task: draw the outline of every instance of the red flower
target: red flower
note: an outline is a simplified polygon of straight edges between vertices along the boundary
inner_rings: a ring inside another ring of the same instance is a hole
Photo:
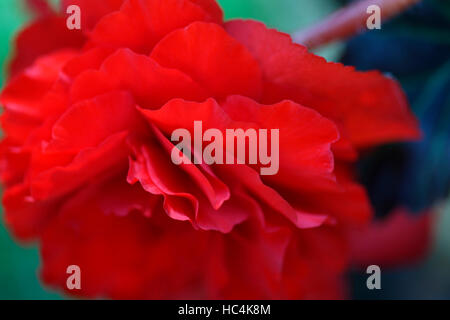
[[[371,217],[371,208],[364,190],[353,178],[353,164],[360,150],[388,141],[418,138],[419,132],[402,91],[396,82],[376,72],[360,73],[349,67],[327,62],[291,41],[289,36],[267,28],[259,22],[236,20],[223,23],[221,10],[214,0],[126,0],[119,10],[120,1],[71,1],[63,4],[80,4],[85,18],[84,32],[66,30],[60,15],[45,15],[19,34],[12,76],[1,96],[4,137],[1,143],[1,176],[5,189],[3,201],[8,225],[18,238],[23,240],[38,239],[42,250],[42,278],[49,285],[65,289],[68,265],[79,265],[82,271],[82,290],[75,293],[90,297],[138,298],[343,298],[342,276],[349,264],[348,232],[367,223]],[[205,165],[184,164],[179,166],[172,163],[170,133],[177,128],[192,130],[194,120],[203,120],[203,130],[248,127],[280,130],[280,167],[277,176],[260,176],[256,167],[241,164]]]

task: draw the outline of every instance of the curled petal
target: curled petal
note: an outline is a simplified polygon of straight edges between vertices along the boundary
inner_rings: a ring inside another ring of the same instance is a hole
[[[145,145],[134,147],[134,151],[136,160],[131,159],[128,180],[131,184],[139,181],[145,190],[150,193],[164,196],[164,209],[171,218],[182,221],[190,221],[195,228],[200,228],[204,230],[215,230],[225,233],[230,232],[234,226],[240,223],[247,218],[248,214],[234,199],[230,202],[230,192],[226,186],[210,173],[197,169],[191,165],[185,165],[181,168],[171,163],[170,152],[167,148],[167,142],[161,135],[151,143],[147,138]]]
[[[163,67],[150,58],[145,56],[134,53],[128,49],[120,49],[107,58],[101,66],[99,70],[88,70],[82,73],[75,80],[71,90],[71,101],[73,102],[94,97],[100,94],[115,90],[126,90],[131,93],[138,104],[144,108],[153,109],[160,107],[174,97],[178,97],[194,101],[201,101],[207,98],[206,90],[201,87],[187,75],[180,71]]]
[[[112,176],[126,169],[128,150],[126,143],[127,132],[120,132],[109,137],[97,147],[86,148],[80,151],[72,161],[63,166],[55,166],[34,176],[31,183],[31,194],[34,199],[42,200],[50,198],[60,197],[76,190],[97,177],[103,175]]]
[[[340,64],[327,62],[322,58],[308,52],[306,48],[298,44],[294,44],[288,35],[267,28],[259,22],[237,20],[226,23],[226,30],[235,38],[245,45],[258,61],[264,74],[264,91],[263,102],[270,103],[289,98],[301,104],[315,109],[338,124],[343,139],[348,139],[357,149],[377,144],[394,141],[416,139],[420,137],[420,133],[417,122],[410,110],[405,96],[397,82],[375,71],[369,72],[357,72],[351,67],[346,67]]]
[[[210,94],[220,99],[233,94],[239,94],[258,99],[261,94],[262,84],[261,71],[256,61],[247,50],[247,49],[226,33],[222,27],[212,23],[196,22],[186,28],[175,31],[162,40],[152,51],[151,57],[165,67],[178,69],[189,75],[204,87],[208,89]]]
[[[184,128],[193,133],[194,120],[202,120],[204,129],[211,128],[216,128],[224,132],[226,128],[251,128],[255,124],[243,122],[233,121],[216,101],[209,99],[203,103],[186,102],[186,101],[175,99],[166,104],[164,107],[158,110],[141,110],[144,116],[153,124],[167,134],[171,134],[172,131],[179,128]],[[246,165],[230,164],[224,165],[215,165],[215,170],[222,173],[218,175],[224,179],[235,179],[239,181],[259,199],[275,209],[300,228],[306,228],[315,227],[321,224],[327,220],[327,216],[310,214],[300,210],[296,210],[273,189],[265,185],[261,180],[258,172]],[[333,125],[330,130],[333,131]],[[176,113],[177,117],[173,117]]]
[[[142,53],[149,53],[156,43],[172,31],[186,26],[195,21],[209,21],[221,23],[221,16],[211,1],[171,0],[126,0],[121,8],[119,12],[114,12],[101,19],[94,29],[91,35],[92,42],[98,45],[102,45],[115,48],[126,47]]]

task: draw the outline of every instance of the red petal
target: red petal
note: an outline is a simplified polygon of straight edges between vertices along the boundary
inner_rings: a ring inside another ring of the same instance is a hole
[[[230,235],[225,244],[225,251],[228,255],[224,263],[228,270],[229,275],[224,294],[226,299],[278,299],[283,297],[281,282],[284,275],[285,263],[285,257],[292,233],[287,229],[280,228],[275,230],[260,230],[249,224],[244,225],[238,230]],[[299,298],[298,294],[295,298]]]
[[[125,142],[128,132],[120,132],[109,137],[97,147],[84,149],[68,164],[64,166],[56,166],[33,177],[31,185],[31,194],[34,199],[39,200],[52,198],[53,199],[62,196],[79,188],[102,175],[113,176],[119,172],[123,171],[126,167],[129,150]]]
[[[0,162],[0,180],[4,187],[10,187],[14,185],[19,184],[23,181],[24,177],[29,165],[30,155],[29,151],[18,148],[13,144],[10,143],[8,139],[4,139],[0,144],[0,153],[2,156]]]
[[[291,242],[285,256],[283,278],[284,299],[297,299],[300,297],[303,299],[341,299],[345,297],[344,290],[346,286],[344,273],[348,267],[348,248],[345,236],[340,228],[328,227],[323,226],[319,228],[307,230],[303,230],[297,233]]]
[[[131,184],[139,181],[144,189],[151,194],[164,196],[164,208],[170,218],[175,220],[195,222],[195,216],[198,211],[198,200],[191,192],[191,188],[189,188],[189,182],[169,160],[167,156],[156,142],[147,140],[145,145],[134,146],[134,157],[136,160],[131,159],[128,180]]]
[[[36,21],[21,31],[16,40],[15,49],[15,55],[9,67],[9,75],[14,76],[32,64],[38,58],[54,51],[66,48],[81,48],[85,42],[85,38],[81,31],[75,30],[69,30],[66,25],[66,18],[63,16],[46,16]]]
[[[334,165],[334,160],[331,151],[331,144],[338,140],[339,134],[334,123],[322,116],[314,110],[301,106],[291,101],[285,101],[272,105],[262,105],[257,103],[250,99],[239,96],[231,96],[222,105],[223,109],[233,120],[251,123],[256,123],[260,128],[277,129],[280,131],[280,139],[279,143],[280,157],[280,173],[277,177],[284,174],[289,176],[292,181],[296,174],[303,175],[312,175],[316,176],[324,174],[328,176],[333,171]]]
[[[213,172],[207,165],[201,165],[197,166],[191,163],[187,164],[182,162],[179,167],[186,172],[203,192],[209,200],[213,209],[218,210],[226,200],[230,199],[230,190]],[[170,155],[174,146],[156,127],[153,127],[157,138],[166,151],[168,155]]]
[[[75,105],[68,110],[62,116],[52,127],[52,139],[37,151],[33,154],[32,169],[32,176],[36,176],[40,173],[50,170],[49,176],[52,171],[56,171],[76,160],[81,158],[85,161],[97,161],[96,147],[102,152],[106,152],[104,142],[111,138],[111,136],[124,131],[130,131],[137,132],[141,124],[132,98],[128,93],[120,92],[113,92],[93,99],[85,101]],[[117,162],[123,160],[120,151],[117,156]],[[87,170],[102,170],[103,166],[101,164],[98,168],[94,168]],[[115,156],[104,162],[114,161]],[[121,147],[120,143],[116,143]],[[73,158],[78,154],[77,158]]]
[[[72,59],[67,62],[63,69],[63,71],[69,78],[73,79],[77,76],[84,71],[93,69],[95,70],[99,69],[101,65],[108,56],[113,53],[113,49],[101,48],[97,47],[83,52],[76,56]]]
[[[212,21],[220,24],[223,21],[218,20],[217,8],[215,11],[213,5],[207,4],[211,1],[196,1],[200,4],[196,4],[189,0],[127,0],[119,11],[104,17],[97,25],[92,33],[91,38],[95,43],[115,47],[128,47],[138,52],[149,53],[155,44],[166,35],[172,31],[186,26],[195,21]]]
[[[4,105],[6,109],[31,117],[40,118],[44,119],[47,115],[41,107],[42,100],[55,83],[64,64],[72,58],[76,54],[72,51],[64,50],[43,57],[37,60],[36,63],[10,82],[2,92],[0,98],[0,102]]]
[[[228,165],[218,166],[217,170],[220,176],[241,181],[244,188],[254,197],[260,202],[279,213],[291,222],[298,228],[302,229],[315,228],[329,221],[328,216],[308,212],[301,209],[296,209],[279,194],[277,190],[263,183],[258,172],[245,165],[235,165],[226,164]]]
[[[25,115],[9,110],[5,110],[0,119],[1,119],[2,131],[6,135],[10,142],[15,144],[16,146],[20,145],[25,144],[31,132],[41,125],[41,121],[37,120],[36,118]]]
[[[193,133],[194,120],[202,120],[204,129],[211,128],[216,128],[223,131],[228,128],[240,128],[245,129],[251,126],[244,122],[233,121],[217,103],[212,98],[203,103],[188,102],[176,99],[169,102],[162,108],[158,110],[140,110],[150,123],[154,124],[164,132],[170,135],[175,129],[184,128]],[[215,171],[223,173],[218,176],[228,180],[233,178],[240,182],[254,195],[285,216],[300,228],[306,228],[318,226],[326,220],[326,216],[312,215],[293,208],[273,189],[263,184],[257,172],[246,165],[237,165],[227,164],[215,166]],[[281,149],[280,154],[284,153]]]
[[[420,260],[427,254],[430,248],[432,240],[432,234],[433,214],[429,212],[421,214],[420,216],[413,216],[405,210],[400,208],[391,213],[385,220],[375,222],[370,226],[364,229],[354,231],[350,239],[352,251],[352,260],[355,265],[359,267],[365,268],[370,265],[378,265],[382,267],[393,267],[410,264]]]
[[[125,168],[127,163],[128,149],[124,143],[129,131],[138,131],[140,126],[139,118],[135,108],[134,101],[128,93],[115,92],[77,104],[66,112],[53,127],[52,140],[38,152],[34,153],[31,166],[32,188],[33,196],[40,199],[50,197],[57,197],[79,187],[84,183],[98,175],[108,171],[114,172],[118,167]]]
[[[77,101],[88,98],[116,89],[121,89],[130,91],[139,105],[143,107],[152,109],[160,107],[173,98],[177,97],[195,101],[204,101],[207,97],[205,90],[201,87],[188,76],[177,70],[162,67],[152,59],[143,55],[136,54],[128,49],[121,49],[106,59],[101,67],[100,71],[90,71],[82,73],[75,81],[72,87],[72,101]]]
[[[161,203],[160,198],[156,196],[152,196],[139,185],[131,186],[121,177],[115,181],[111,181],[102,186],[102,192],[98,196],[98,203],[104,213],[124,217],[133,213],[133,211],[138,211],[148,218],[153,216],[153,209]]]
[[[218,98],[223,98],[228,95],[239,94],[258,99],[261,93],[261,72],[257,63],[246,49],[224,31],[222,27],[215,24],[197,22],[184,29],[175,31],[162,40],[154,49],[151,55],[157,62],[166,67],[179,69],[189,75],[195,80],[209,90],[212,95]]]
[[[147,191],[153,194],[164,196],[164,209],[171,218],[182,221],[190,221],[194,227],[204,230],[215,230],[224,233],[230,232],[234,226],[240,223],[247,218],[248,214],[239,203],[234,200],[224,201],[229,198],[229,189],[216,178],[201,172],[192,165],[188,166],[178,167],[170,162],[170,151],[164,149],[158,144],[162,142],[145,140],[145,144],[135,150],[135,156],[138,160],[132,160],[130,164],[129,182],[139,181]],[[158,139],[165,139],[160,135]]]
[[[42,239],[43,280],[48,284],[67,289],[67,266],[74,264],[80,266],[82,273],[82,290],[76,293],[84,297],[110,297],[114,299],[155,299],[191,297],[200,297],[207,280],[205,274],[215,271],[209,269],[209,258],[215,233],[195,232],[191,226],[171,221],[161,213],[161,208],[154,205],[154,196],[147,194],[139,202],[143,204],[147,201],[152,214],[151,218],[145,217],[141,212],[135,211],[125,216],[119,215],[122,209],[118,208],[112,211],[103,209],[104,186],[100,185],[86,190],[68,201],[46,229]],[[107,181],[108,191],[118,194],[121,190],[132,189],[121,194],[123,205],[133,206],[136,198],[128,196],[136,193],[138,187],[126,186],[123,181]],[[67,290],[72,296],[75,292]]]
[[[200,6],[211,16],[212,20],[213,21],[220,24],[223,22],[223,12],[221,8],[218,4],[216,0],[190,0],[191,2],[196,4]]]
[[[111,135],[120,131],[127,130],[135,130],[138,125],[138,114],[135,109],[135,104],[134,100],[130,94],[126,92],[112,92],[90,100],[86,100],[75,105],[65,112],[55,124],[52,131],[52,140],[46,148],[47,150],[60,149],[60,148],[78,150],[82,148],[95,146]]]
[[[7,189],[4,193],[3,198],[3,204],[5,211],[5,219],[6,223],[11,229],[16,237],[27,242],[39,235],[42,231],[45,224],[55,211],[57,207],[54,202],[40,202],[36,201],[30,196],[29,189],[29,185],[25,184],[21,184]]]
[[[373,215],[373,210],[364,187],[355,182],[356,180],[353,174],[354,168],[350,165],[337,163],[335,168],[336,180],[334,184],[318,183],[308,190],[300,187],[300,183],[296,184],[292,182],[288,193],[283,194],[294,207],[300,207],[307,211],[315,212],[327,215],[337,219],[337,222],[353,226],[366,226]]]
[[[409,109],[406,98],[399,85],[393,80],[383,76],[378,72],[356,72],[353,68],[334,63],[328,63],[322,58],[309,53],[305,47],[293,43],[288,35],[267,28],[259,22],[235,20],[227,23],[226,28],[228,32],[246,46],[258,61],[263,71],[265,83],[263,101],[271,103],[286,99],[291,99],[301,104],[315,109],[338,124],[341,132],[357,147],[364,147],[380,143],[399,140],[416,139],[420,136],[416,120]]]

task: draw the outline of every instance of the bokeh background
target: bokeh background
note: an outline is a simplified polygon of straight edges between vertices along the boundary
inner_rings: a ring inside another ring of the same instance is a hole
[[[358,270],[347,275],[351,285],[351,296],[356,299],[450,299],[450,201],[449,197],[450,179],[450,0],[424,0],[390,22],[383,22],[381,30],[374,30],[356,36],[345,42],[335,43],[315,51],[330,61],[339,61],[362,70],[378,69],[393,76],[399,80],[408,96],[414,111],[420,120],[424,138],[421,142],[389,145],[368,153],[359,164],[360,180],[366,185],[377,214],[377,219],[387,219],[393,209],[400,206],[408,209],[412,215],[419,215],[426,211],[435,214],[435,227],[432,247],[426,259],[415,264],[382,271],[382,290],[369,291],[366,286],[367,274]],[[227,18],[252,18],[265,22],[268,26],[290,33],[312,25],[352,0],[219,0]],[[38,279],[39,255],[36,247],[22,247],[13,240],[1,221],[0,226],[0,299],[61,299],[65,298],[42,287]],[[0,0],[0,64],[3,68],[11,54],[11,45],[15,35],[30,17],[21,0]],[[4,82],[4,72],[0,77],[0,87]]]

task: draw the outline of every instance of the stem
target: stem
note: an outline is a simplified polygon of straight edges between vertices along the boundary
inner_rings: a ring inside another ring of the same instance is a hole
[[[296,32],[293,36],[293,41],[302,44],[311,49],[313,49],[329,43],[350,37],[367,29],[366,22],[368,17],[367,8],[372,5],[378,5],[381,10],[381,18],[383,22],[399,14],[405,10],[421,1],[422,0],[361,0],[335,12],[323,21],[304,30]]]

